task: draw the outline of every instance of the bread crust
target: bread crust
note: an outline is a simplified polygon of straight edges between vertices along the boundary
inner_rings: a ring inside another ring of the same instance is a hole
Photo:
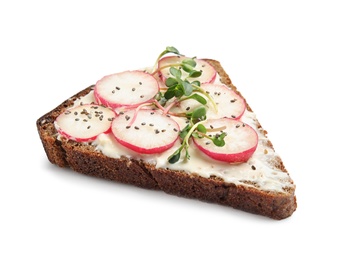
[[[147,189],[161,190],[169,194],[184,197],[196,199],[207,202],[228,206],[248,212],[265,216],[270,218],[279,220],[291,216],[297,207],[295,192],[295,187],[289,189],[284,193],[278,192],[264,191],[253,187],[228,183],[217,177],[205,178],[195,174],[190,174],[185,172],[166,169],[158,168],[141,160],[130,159],[124,156],[118,159],[108,157],[96,150],[94,146],[65,139],[58,140],[58,134],[54,126],[54,122],[58,115],[68,108],[72,106],[77,99],[87,94],[93,89],[94,84],[81,91],[65,101],[49,112],[39,118],[36,122],[37,129],[45,151],[50,162],[61,167],[68,167],[75,171],[83,174],[128,184]],[[211,59],[204,59],[208,62],[216,69],[223,83],[229,86],[233,89],[244,99],[218,61]],[[288,174],[281,159],[278,157],[278,163],[274,166]],[[247,110],[252,111],[249,105],[247,103]],[[269,141],[270,148],[273,144]]]

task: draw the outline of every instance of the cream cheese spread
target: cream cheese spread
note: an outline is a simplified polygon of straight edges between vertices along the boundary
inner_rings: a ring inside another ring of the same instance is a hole
[[[257,149],[247,162],[236,164],[230,164],[212,159],[200,151],[193,145],[189,146],[190,160],[182,159],[174,164],[168,163],[168,157],[180,146],[180,142],[176,142],[173,147],[162,153],[154,154],[141,154],[131,150],[119,144],[111,133],[105,134],[100,134],[92,143],[98,151],[111,158],[119,158],[122,156],[138,160],[143,160],[150,164],[155,165],[156,168],[167,168],[173,170],[183,171],[189,174],[196,174],[203,177],[208,178],[212,176],[219,177],[228,183],[233,183],[237,185],[243,185],[257,188],[265,191],[284,192],[289,188],[293,188],[294,185],[287,173],[279,170],[275,167],[277,156],[276,152],[268,145],[268,141],[258,123],[255,114],[246,110],[240,120],[252,126],[258,134],[259,139]],[[95,102],[93,91],[76,101],[73,106]],[[185,124],[184,119],[173,117],[179,124],[181,130]],[[221,82],[217,74],[216,83]]]

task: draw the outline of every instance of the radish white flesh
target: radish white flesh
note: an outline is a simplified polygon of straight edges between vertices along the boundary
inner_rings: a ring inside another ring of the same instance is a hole
[[[258,137],[256,132],[253,128],[246,124],[240,121],[226,118],[216,119],[207,120],[204,126],[209,129],[219,129],[225,127],[222,131],[227,134],[224,139],[225,145],[221,147],[217,146],[210,140],[204,137],[199,139],[200,138],[193,138],[194,144],[204,153],[210,157],[216,160],[223,161],[230,163],[237,163],[246,162],[252,155],[255,151],[257,147],[258,141]],[[220,131],[214,131],[212,132],[207,132],[207,136],[208,135],[216,136],[214,135],[223,133]]]
[[[114,109],[123,106],[127,106],[134,107],[151,100],[155,97],[159,90],[159,85],[156,79],[151,75],[143,71],[125,71],[123,72],[109,75],[104,77],[96,83],[94,90],[94,96],[97,102],[104,105],[111,107]]]
[[[136,112],[134,108],[125,112],[123,112],[114,119],[112,123],[112,131],[117,141],[124,146],[139,153],[150,154],[163,152],[173,146],[178,137],[179,131],[179,126],[176,121],[158,111],[147,109],[143,109]]]
[[[89,104],[87,105],[81,105],[67,110],[58,116],[55,121],[55,126],[58,132],[63,136],[69,139],[74,140],[80,142],[85,142],[93,140],[101,133],[106,133],[110,131],[112,121],[116,114],[111,109],[98,105],[93,105]]]
[[[206,115],[208,119],[221,118],[225,117],[229,118],[238,119],[242,116],[246,108],[246,104],[243,98],[236,94],[233,90],[228,88],[226,85],[209,83],[210,84],[202,84],[201,88],[212,97],[213,101],[216,103],[217,111],[211,101],[207,100],[207,104],[208,108]],[[171,111],[177,113],[187,113],[192,111],[196,108],[202,105],[197,101],[193,99],[187,99],[189,100],[182,101],[179,105],[174,107]],[[198,94],[203,96],[205,99],[209,99],[203,94],[199,93]]]
[[[201,82],[202,83],[210,83],[214,81],[216,77],[216,70],[207,62],[203,60],[199,59],[194,59],[196,63],[195,70],[202,71],[202,75],[199,77],[194,79],[190,78],[189,81],[197,80]],[[182,60],[186,59],[188,57],[180,56],[169,56],[162,58],[159,62],[159,68],[163,68],[161,71],[162,80],[165,81],[168,77],[172,76],[171,75],[169,71],[170,67],[164,68],[162,67],[164,67],[170,64],[181,64]],[[189,75],[183,71],[182,78],[182,79],[186,79],[184,78]],[[173,66],[176,67],[178,66]]]

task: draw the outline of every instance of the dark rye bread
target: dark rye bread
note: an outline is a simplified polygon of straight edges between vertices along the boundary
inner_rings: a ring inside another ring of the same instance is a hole
[[[65,139],[58,139],[58,134],[54,126],[54,122],[57,116],[65,110],[73,105],[77,99],[87,94],[93,89],[94,84],[76,94],[51,111],[39,118],[36,123],[39,135],[48,158],[50,162],[61,167],[69,167],[74,171],[88,175],[133,185],[148,189],[161,190],[167,193],[175,195],[228,206],[248,212],[265,216],[275,219],[283,219],[289,217],[296,209],[295,185],[281,192],[267,191],[262,190],[257,187],[224,182],[220,177],[211,176],[210,178],[205,178],[200,176],[195,173],[191,174],[184,172],[158,168],[141,160],[130,159],[124,156],[119,159],[110,158],[98,151],[96,151],[94,146]],[[223,83],[230,87],[243,97],[232,83],[228,75],[224,70],[218,61],[210,59],[204,59],[208,62],[215,68]],[[288,174],[280,157],[277,156],[274,167]],[[268,145],[273,149],[272,144],[269,140]],[[247,103],[247,110],[252,111]],[[293,184],[293,182],[289,177],[289,181]]]

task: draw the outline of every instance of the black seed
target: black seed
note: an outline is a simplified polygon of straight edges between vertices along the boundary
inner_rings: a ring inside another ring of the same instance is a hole
[[[232,118],[236,118],[236,116],[235,115],[231,115]]]
[[[157,134],[161,132],[157,129],[155,129],[155,133]]]
[[[239,128],[240,127],[239,123],[237,126],[236,124],[236,128]]]
[[[141,95],[140,98],[144,98],[144,95]]]
[[[214,126],[210,125],[210,128],[213,129],[213,127]]]
[[[90,125],[86,128],[89,129],[90,129],[91,126]]]
[[[75,110],[74,115],[78,115],[78,112],[76,111]]]
[[[139,82],[139,85],[142,85],[142,82]]]
[[[116,93],[115,92],[115,90],[112,90],[112,94]]]
[[[66,111],[65,114],[66,115],[70,114],[72,112],[70,111]]]
[[[164,129],[160,132],[165,132],[167,130]]]
[[[256,167],[253,165],[251,166],[252,170],[256,170]]]
[[[146,123],[144,122],[142,122],[141,125],[146,125]]]
[[[87,119],[83,119],[84,122],[88,122],[88,120]]]
[[[154,126],[154,124],[150,123],[149,126]]]
[[[113,118],[108,118],[108,121],[113,121]]]
[[[230,100],[231,103],[233,103],[237,101],[237,99],[234,99]]]
[[[190,108],[191,107],[187,107],[186,110],[188,111]]]
[[[117,85],[116,88],[117,90],[121,90],[120,89]]]
[[[130,116],[126,115],[125,118],[127,121],[130,119]]]
[[[154,115],[154,112],[149,113],[152,115]]]
[[[80,119],[79,118],[75,118],[75,121],[79,121]]]
[[[132,126],[126,126],[126,129],[128,129]]]
[[[137,89],[133,88],[132,87],[132,91],[135,91]]]
[[[172,129],[176,132],[177,132],[179,131],[175,128]]]
[[[123,115],[125,113],[122,111],[118,113],[121,115]]]
[[[137,126],[133,127],[137,130],[139,130],[139,127]]]
[[[205,145],[209,145],[210,143],[211,142],[206,142]]]

